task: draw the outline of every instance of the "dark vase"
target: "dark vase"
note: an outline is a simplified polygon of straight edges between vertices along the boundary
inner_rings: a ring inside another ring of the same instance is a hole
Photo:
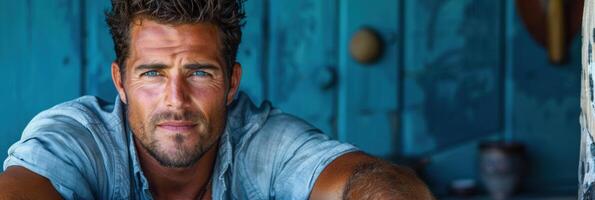
[[[508,142],[485,142],[480,144],[479,172],[483,184],[491,197],[496,200],[502,200],[507,199],[518,190],[522,177],[523,177],[526,163],[526,154],[524,146],[520,143]]]

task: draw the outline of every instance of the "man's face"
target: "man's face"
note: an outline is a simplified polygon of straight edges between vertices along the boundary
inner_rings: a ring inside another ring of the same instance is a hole
[[[191,166],[211,147],[215,144],[224,129],[226,117],[226,105],[232,100],[238,85],[241,72],[239,65],[235,65],[230,81],[226,76],[225,62],[221,54],[220,35],[217,27],[208,23],[173,25],[168,25],[145,19],[141,19],[133,23],[130,33],[130,47],[129,56],[126,61],[126,71],[120,82],[119,67],[116,63],[112,64],[112,75],[122,101],[127,104],[127,119],[136,139],[162,166],[182,168]]]

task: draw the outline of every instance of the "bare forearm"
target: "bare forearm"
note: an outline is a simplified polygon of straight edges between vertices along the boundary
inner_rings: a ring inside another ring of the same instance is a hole
[[[56,191],[48,180],[22,167],[9,167],[7,170],[0,174],[0,200],[11,199],[19,199],[17,200],[26,199],[61,199],[60,195]]]
[[[376,161],[363,163],[356,167],[352,175],[349,179],[345,187],[343,194],[344,199],[350,200],[351,199],[433,199],[432,195],[424,183],[409,169],[401,167],[379,160]]]

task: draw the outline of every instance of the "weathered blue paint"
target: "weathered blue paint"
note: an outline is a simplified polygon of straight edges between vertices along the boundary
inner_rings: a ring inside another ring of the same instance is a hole
[[[400,151],[400,116],[398,108],[399,102],[398,96],[400,89],[400,49],[401,44],[399,38],[401,33],[400,24],[401,5],[399,1],[385,0],[351,0],[340,2],[339,82],[338,111],[338,138],[343,141],[350,142],[374,155],[386,158],[391,157]],[[369,27],[377,31],[384,43],[384,49],[382,57],[378,62],[371,64],[361,64],[350,57],[348,49],[351,36],[362,27]]]
[[[270,1],[269,35],[268,78],[267,87],[270,95],[268,97],[275,105],[287,112],[295,114],[316,126],[325,132],[332,135],[334,131],[336,88],[331,83],[336,71],[336,17],[336,2],[332,1],[309,0],[289,1]]]
[[[38,1],[30,0],[26,1],[0,1],[0,23],[3,27],[0,39],[0,63],[3,73],[0,89],[2,99],[0,105],[0,132],[0,153],[4,156],[9,146],[18,140],[22,130],[30,119],[40,111],[56,104],[76,97],[80,95],[81,71],[81,39],[80,2],[76,0]]]
[[[268,29],[268,0],[249,0],[245,6],[247,20],[243,30],[243,37],[238,51],[237,60],[242,65],[243,71],[242,79],[240,85],[240,89],[248,94],[257,105],[267,97],[267,89],[265,86],[267,71],[268,41],[267,43]]]
[[[405,33],[404,56],[403,127],[404,153],[410,155],[421,155],[489,135],[501,131],[502,102],[501,93],[502,81],[500,71],[503,64],[501,57],[502,39],[501,22],[501,1],[484,0],[470,1],[426,1],[407,1],[405,12]]]
[[[84,94],[95,95],[109,102],[113,102],[117,93],[111,77],[111,64],[115,59],[114,47],[105,18],[105,13],[111,6],[110,1],[106,0],[99,1],[87,0],[84,3],[85,16],[84,14],[85,22],[83,31],[85,46],[84,56],[85,63],[84,67],[85,71]]]
[[[568,62],[563,65],[551,65],[547,59],[547,51],[541,47],[531,38],[519,18],[506,26],[514,32],[511,36],[512,43],[507,44],[513,46],[508,50],[512,51],[509,58],[512,63],[512,74],[513,88],[512,97],[514,108],[512,115],[512,127],[511,134],[513,139],[522,142],[526,145],[530,159],[530,167],[528,177],[525,181],[525,189],[529,191],[546,191],[575,194],[577,190],[576,184],[577,178],[577,167],[579,155],[580,128],[579,124],[580,102],[581,44],[580,37],[576,37],[571,41],[568,56]]]
[[[264,100],[267,99],[268,93],[266,85],[267,65],[268,46],[267,40],[269,32],[268,25],[268,1],[264,0],[250,0],[245,6],[247,20],[243,30],[242,42],[238,51],[238,55],[237,60],[242,64],[243,72],[242,79],[240,85],[240,89],[252,97],[252,100],[258,104]]]
[[[503,51],[503,1],[476,0],[454,1],[405,1],[404,49],[403,82],[403,105],[402,120],[403,154],[407,156],[421,157],[430,160],[424,171],[424,176],[432,189],[439,197],[447,194],[448,185],[455,179],[478,179],[476,171],[477,144],[482,140],[488,138],[498,138],[503,131],[503,91],[504,84],[502,71],[504,66]]]
[[[426,13],[412,16],[406,14],[406,30],[410,35],[406,36],[405,53],[405,104],[403,116],[403,129],[405,152],[413,154],[427,152],[431,163],[427,166],[426,176],[437,193],[444,194],[450,181],[457,179],[476,179],[476,155],[472,152],[477,150],[478,141],[489,139],[508,138],[522,142],[527,145],[530,158],[530,169],[524,183],[525,192],[544,192],[573,194],[576,190],[576,164],[578,160],[578,109],[580,51],[578,38],[573,41],[568,63],[561,66],[551,65],[547,59],[546,51],[530,38],[517,16],[513,0],[504,2],[490,1],[431,1],[429,11],[417,11],[420,5],[428,6],[426,1],[407,1],[405,10],[414,13]],[[439,18],[440,38],[423,39],[433,31],[413,31],[425,27],[417,22],[434,15],[432,9],[436,9],[440,3],[446,9]],[[451,53],[443,63],[425,67],[439,67],[428,72],[411,71],[407,68],[423,65],[414,63],[434,58],[436,53]],[[456,119],[457,113],[443,112],[451,110],[462,114],[470,109],[482,117],[475,119],[471,118],[461,121]],[[445,50],[431,51],[423,51],[432,46],[439,50],[439,40],[444,41]],[[462,95],[453,95],[450,87],[463,88]],[[466,8],[466,16],[457,18],[452,16]],[[469,46],[460,45],[461,40],[456,38],[464,38],[473,44]],[[431,135],[427,128],[438,125],[433,129],[443,133]],[[449,67],[463,67],[454,71],[455,75],[444,70]],[[408,81],[412,74],[416,77],[431,77],[421,81],[419,79]],[[505,20],[505,30],[499,30],[500,18]],[[447,51],[458,46],[467,51]],[[475,73],[466,77],[472,80],[460,79],[456,77],[465,77],[465,73]],[[441,149],[452,141],[455,145],[450,148]],[[425,102],[428,98],[430,103],[408,104],[412,102]],[[438,124],[427,123],[434,118]],[[430,86],[430,92],[423,93],[429,88],[418,85]],[[478,106],[474,106],[474,100],[480,100]],[[479,86],[492,89],[486,90],[473,86]],[[424,114],[414,110],[427,110]],[[466,82],[473,83],[465,89]],[[422,130],[410,130],[411,126]],[[465,30],[472,35],[464,35]],[[415,112],[410,116],[410,108]],[[503,113],[504,124],[500,120]],[[477,24],[491,25],[486,27]]]

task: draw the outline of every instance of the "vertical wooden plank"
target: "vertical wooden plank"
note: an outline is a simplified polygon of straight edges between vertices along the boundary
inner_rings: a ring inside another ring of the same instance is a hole
[[[403,127],[404,153],[410,155],[420,155],[497,133],[502,129],[501,113],[502,105],[502,81],[501,77],[502,53],[501,1],[483,0],[441,1],[432,1],[428,0],[418,1],[406,1],[405,17],[404,74],[403,73],[404,88]]]
[[[76,0],[57,0],[55,1],[31,1],[31,40],[31,65],[25,68],[24,74],[29,81],[22,89],[27,93],[32,104],[41,106],[41,108],[75,98],[80,96],[81,72],[81,42],[83,42],[81,38],[81,22],[80,1]]]
[[[580,119],[581,131],[580,157],[579,170],[579,199],[586,200],[595,199],[595,119],[594,80],[595,63],[594,61],[593,47],[595,43],[595,2],[592,0],[586,0],[583,12],[582,36],[582,64],[581,87],[580,105],[581,109]]]
[[[0,148],[0,158],[5,159],[7,150],[10,145],[18,140],[27,121],[33,114],[30,110],[27,112],[28,106],[20,103],[25,101],[21,86],[26,83],[23,68],[29,66],[31,62],[28,58],[31,48],[29,27],[30,17],[30,13],[27,1],[0,1],[0,22],[3,30],[0,36],[0,64],[5,74],[0,81],[0,96],[3,100],[0,104],[0,111],[3,113],[0,117]]]
[[[109,102],[113,102],[117,93],[113,84],[111,76],[111,64],[115,59],[115,55],[113,43],[105,18],[105,12],[111,8],[110,0],[105,0],[100,1],[94,0],[84,0],[84,5],[85,13],[84,17],[85,21],[83,30],[85,45],[84,57],[85,61],[84,92],[85,94],[97,96]]]
[[[243,29],[243,37],[238,51],[237,60],[242,65],[243,73],[240,86],[240,90],[248,94],[254,102],[254,103],[258,105],[266,98],[266,89],[264,85],[267,71],[266,70],[266,56],[268,52],[267,47],[267,37],[268,32],[267,15],[268,2],[264,0],[249,0],[251,1],[246,1],[244,6],[246,14],[246,23]]]
[[[81,41],[80,32],[80,5],[78,0],[59,0],[57,1],[3,1],[0,10],[3,26],[7,27],[0,38],[0,63],[8,74],[0,85],[0,93],[5,94],[0,109],[5,114],[1,116],[0,134],[1,132],[0,152],[6,152],[7,148],[18,139],[24,126],[35,114],[56,104],[79,96],[80,88],[81,57],[80,52]]]
[[[327,134],[332,134],[334,130],[334,105],[336,93],[334,85],[336,69],[336,44],[335,40],[336,32],[336,1],[304,0],[298,1],[284,0],[282,1],[270,1],[270,13],[269,24],[270,28],[269,47],[269,58],[268,81],[267,85],[270,95],[269,97],[275,105],[285,111],[296,115],[315,125]]]
[[[399,39],[401,31],[399,22],[401,11],[399,1],[387,0],[351,0],[349,1],[340,1],[340,19],[339,74],[340,80],[338,110],[339,121],[338,126],[338,134],[340,140],[352,143],[371,154],[382,157],[392,156],[400,151],[399,138],[399,112],[398,108],[399,102],[398,94],[400,89],[399,72],[400,60]],[[377,62],[373,64],[360,64],[351,58],[348,51],[350,38],[362,27],[369,27],[377,31],[384,43],[383,57]]]

